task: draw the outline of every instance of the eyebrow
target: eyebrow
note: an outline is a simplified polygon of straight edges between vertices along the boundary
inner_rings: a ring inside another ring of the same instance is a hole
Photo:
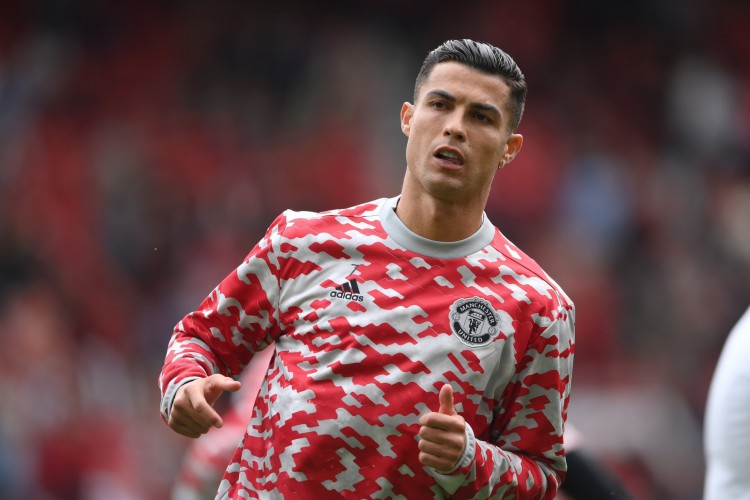
[[[469,107],[491,113],[501,117],[503,116],[501,112],[498,108],[493,105],[484,103],[480,103],[470,103]],[[436,89],[428,92],[425,96],[436,96],[444,99],[450,102],[455,102],[456,98],[451,94],[443,90]]]

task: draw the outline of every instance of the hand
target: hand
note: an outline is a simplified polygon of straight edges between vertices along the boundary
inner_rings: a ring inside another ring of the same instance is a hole
[[[175,396],[168,424],[174,431],[187,437],[196,438],[205,433],[212,427],[220,428],[223,424],[222,419],[212,406],[219,397],[225,390],[234,392],[240,389],[241,383],[231,378],[219,374],[215,374],[204,378],[194,380],[185,384],[179,388]]]
[[[420,462],[439,471],[450,471],[462,456],[466,443],[465,430],[466,424],[464,418],[456,412],[453,399],[453,388],[446,383],[441,389],[439,395],[439,411],[427,413],[420,418],[419,423],[421,427],[419,431],[420,440],[418,446],[420,450],[419,457]]]

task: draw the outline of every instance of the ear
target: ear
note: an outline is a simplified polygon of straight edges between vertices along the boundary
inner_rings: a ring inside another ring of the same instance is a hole
[[[503,168],[507,164],[511,162],[520,151],[523,143],[523,136],[520,134],[510,134],[507,141],[505,145],[505,151],[502,158],[500,164],[499,162],[498,168]]]
[[[403,132],[408,138],[410,130],[410,122],[413,115],[414,107],[411,103],[405,102],[402,107],[400,115],[402,133]]]

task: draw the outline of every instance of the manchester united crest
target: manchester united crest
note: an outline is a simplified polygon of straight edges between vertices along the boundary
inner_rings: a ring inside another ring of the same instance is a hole
[[[487,300],[477,297],[466,299],[459,299],[450,306],[450,322],[453,332],[465,344],[471,347],[480,347],[488,344],[498,335],[498,315]]]

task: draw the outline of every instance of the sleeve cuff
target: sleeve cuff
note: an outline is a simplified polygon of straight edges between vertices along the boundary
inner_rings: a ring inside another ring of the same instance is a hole
[[[443,474],[451,474],[460,469],[468,466],[474,460],[476,444],[475,441],[475,436],[472,428],[467,422],[465,429],[466,444],[461,457],[450,471],[440,472]]]
[[[179,381],[180,382],[170,384],[162,397],[160,407],[161,415],[165,422],[168,422],[171,412],[175,396],[178,389],[187,383],[200,378],[196,376],[187,377]]]
[[[430,467],[426,468],[428,473],[435,478],[442,488],[446,490],[449,494],[453,494],[459,487],[463,485],[469,474],[463,471],[469,468],[474,461],[476,450],[476,439],[473,430],[467,422],[465,429],[466,443],[462,456],[451,470],[447,471],[439,471]]]

